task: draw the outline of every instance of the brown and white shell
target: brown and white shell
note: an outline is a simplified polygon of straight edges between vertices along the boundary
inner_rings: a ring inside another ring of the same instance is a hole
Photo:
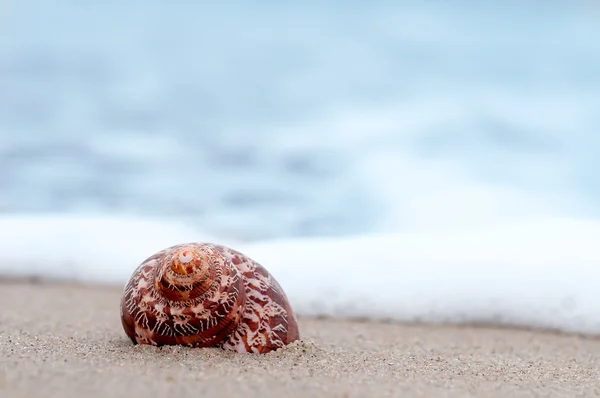
[[[182,345],[196,347],[219,347],[238,352],[265,353],[282,347],[300,338],[296,317],[281,286],[265,268],[239,252],[221,245],[206,243],[188,243],[173,246],[160,251],[143,261],[134,272],[125,288],[121,303],[121,319],[125,332],[134,344],[167,345]]]

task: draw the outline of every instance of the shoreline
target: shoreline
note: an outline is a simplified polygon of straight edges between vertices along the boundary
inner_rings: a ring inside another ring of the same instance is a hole
[[[559,329],[545,328],[538,328],[513,324],[474,323],[476,322],[462,323],[442,322],[438,323],[422,322],[404,322],[392,319],[371,319],[363,317],[349,317],[337,318],[326,315],[318,315],[314,316],[299,315],[303,320],[322,321],[360,324],[365,323],[376,325],[392,325],[408,327],[421,327],[425,328],[434,327],[465,329],[486,329],[529,332],[569,337],[574,337],[596,341],[600,341],[600,335],[565,331]],[[112,291],[121,294],[124,287],[115,284],[99,282],[90,282],[70,281],[59,278],[53,279],[48,277],[30,276],[0,276],[0,286],[5,285],[36,285],[59,288],[62,287],[78,289],[86,289]]]
[[[301,340],[283,349],[263,355],[237,354],[217,349],[135,346],[129,342],[120,324],[118,305],[121,293],[120,287],[92,284],[28,281],[21,278],[0,278],[0,396],[19,397],[75,397],[84,394],[91,398],[103,396],[239,396],[296,396],[301,397],[324,396],[346,397],[361,396],[445,396],[468,397],[533,396],[546,393],[555,396],[600,395],[600,339],[556,332],[480,325],[426,325],[299,317]]]

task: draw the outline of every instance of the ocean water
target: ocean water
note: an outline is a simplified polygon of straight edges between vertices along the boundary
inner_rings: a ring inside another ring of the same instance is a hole
[[[4,0],[0,10],[0,275],[48,277],[122,284],[136,265],[155,250],[182,240],[214,240],[246,250],[280,279],[300,313],[432,321],[484,321],[599,333],[597,250],[600,207],[600,40],[600,2],[593,1],[414,4],[386,1],[375,5],[308,1],[293,5],[271,2],[204,4],[187,1],[170,4],[154,0],[86,3],[77,1]],[[307,269],[319,274],[319,283],[307,278]]]
[[[598,2],[504,2],[500,5],[469,3],[417,5],[400,2],[381,2],[376,5],[307,2],[285,6],[272,1],[202,5],[187,1],[173,5],[155,1],[106,1],[95,4],[64,0],[52,4],[39,0],[3,1],[0,8],[0,212],[7,213],[121,214],[185,220],[206,230],[250,240],[270,238],[343,235],[458,227],[542,215],[598,216],[600,192],[597,155],[600,142],[600,7]]]

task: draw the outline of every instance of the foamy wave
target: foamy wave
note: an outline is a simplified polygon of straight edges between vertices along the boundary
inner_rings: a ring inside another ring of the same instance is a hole
[[[22,215],[24,216],[4,216],[0,218],[0,275],[15,277],[35,277],[84,282],[113,283],[119,284],[126,280],[135,266],[159,248],[187,241],[220,239],[215,236],[174,221],[128,217],[100,216]]]
[[[324,315],[339,318],[387,319],[406,322],[451,323],[484,323],[554,329],[569,332],[600,334],[600,267],[600,255],[596,245],[600,238],[600,222],[585,220],[549,218],[453,232],[419,233],[354,237],[350,238],[303,239],[250,243],[227,241],[183,225],[159,220],[128,219],[101,217],[96,218],[15,216],[0,219],[0,276],[30,276],[77,281],[124,284],[136,266],[145,258],[163,247],[185,241],[215,241],[233,246],[266,266],[284,287],[299,315]]]

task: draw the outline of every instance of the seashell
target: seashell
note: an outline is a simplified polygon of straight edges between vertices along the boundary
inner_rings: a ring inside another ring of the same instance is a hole
[[[239,252],[224,246],[207,243],[188,243],[172,246],[160,251],[143,261],[133,273],[125,288],[121,301],[121,321],[126,334],[134,344],[167,345],[182,345],[194,347],[219,347],[238,352],[265,353],[282,347],[300,338],[296,317],[281,286],[265,268]]]

